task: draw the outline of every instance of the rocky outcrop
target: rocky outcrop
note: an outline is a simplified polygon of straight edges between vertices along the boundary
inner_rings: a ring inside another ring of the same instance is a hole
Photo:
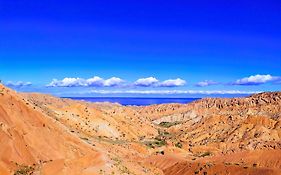
[[[91,103],[58,98],[49,95],[37,94],[19,94],[1,85],[0,87],[0,174],[12,174],[24,171],[31,174],[136,174],[247,174],[281,174],[280,152],[281,148],[281,92],[272,92],[257,94],[244,98],[206,98],[187,104],[166,104],[137,107],[106,103]]]
[[[100,152],[81,141],[79,138],[72,134],[62,125],[58,123],[53,119],[44,114],[34,105],[11,90],[0,85],[1,92],[0,99],[0,171],[1,175],[17,173],[35,174],[41,171],[41,174],[52,174],[51,172],[58,174],[84,174],[85,168],[99,169],[105,166],[106,159]],[[59,164],[62,164],[62,166],[55,167]],[[86,159],[88,163],[84,163]]]

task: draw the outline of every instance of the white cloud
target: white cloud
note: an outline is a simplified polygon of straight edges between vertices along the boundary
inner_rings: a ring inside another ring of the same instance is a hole
[[[95,86],[99,87],[104,85],[104,79],[101,78],[97,76],[95,76],[86,80],[84,81],[86,81],[86,85],[84,86]]]
[[[47,85],[47,86],[52,87],[111,87],[120,85],[125,81],[119,78],[115,77],[114,77],[107,79],[106,80],[97,76],[95,76],[93,77],[88,79],[78,78],[65,78],[62,80],[53,79],[52,82]]]
[[[221,95],[230,94],[228,95],[235,94],[250,94],[259,93],[262,91],[248,91],[230,90],[215,90],[207,91],[189,90],[90,90],[92,91],[82,92],[80,93],[87,94],[91,93],[96,94],[194,94],[213,95],[217,95],[217,94]]]
[[[54,79],[47,85],[45,86],[52,87],[111,87],[123,85],[123,86],[126,85],[124,80],[120,78],[116,77],[112,77],[108,79],[104,79],[100,77],[96,76],[93,77],[88,79],[78,78],[68,78],[68,77],[61,80]],[[175,79],[169,79],[162,82],[161,82],[157,79],[154,77],[149,77],[145,78],[141,78],[130,84],[127,84],[127,86],[131,86],[150,87],[175,87],[182,86],[186,84],[186,81],[179,78]]]
[[[18,82],[7,81],[9,82],[5,83],[6,86],[14,87],[18,87],[29,86],[33,84],[30,82],[16,81]]]
[[[137,86],[141,86],[145,87],[154,86],[160,81],[153,77],[149,77],[147,78],[141,78],[136,81],[135,81],[134,85]]]
[[[117,86],[123,83],[125,81],[117,77],[113,77],[104,81],[104,86],[112,87],[113,86]]]
[[[87,84],[86,80],[79,78],[65,78],[62,80],[53,79],[51,83],[46,86],[55,87],[71,87],[86,86]]]
[[[258,85],[263,84],[268,82],[272,82],[280,80],[280,77],[272,76],[268,74],[269,75],[262,75],[256,74],[258,75],[252,75],[254,76],[247,77],[240,79],[239,79],[234,82],[230,84],[235,85]]]
[[[172,79],[166,80],[160,83],[159,86],[164,87],[173,87],[182,86],[186,84],[186,81],[179,78],[175,79]]]
[[[161,82],[157,79],[153,77],[149,77],[147,78],[141,78],[134,82],[135,87],[136,86],[149,87],[173,87],[182,86],[186,84],[186,81],[179,78],[175,79],[169,79],[162,82]]]
[[[220,83],[210,80],[204,80],[206,81],[197,82],[199,83],[195,84],[195,86],[200,87],[204,87],[214,85],[216,85]]]

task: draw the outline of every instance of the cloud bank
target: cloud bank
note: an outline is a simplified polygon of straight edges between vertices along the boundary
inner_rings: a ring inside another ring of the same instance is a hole
[[[217,85],[220,83],[210,80],[204,80],[206,81],[197,82],[199,83],[195,84],[195,86],[200,87],[204,87],[213,85]]]
[[[173,87],[184,86],[186,83],[186,81],[179,78],[175,79],[172,79],[166,80],[159,84],[159,86],[164,87]]]
[[[169,79],[162,82],[161,82],[157,79],[154,77],[149,77],[147,78],[141,78],[135,81],[134,84],[135,86],[148,87],[175,87],[184,86],[186,83],[186,81],[179,78],[173,79]]]
[[[265,75],[261,75],[257,74],[258,75],[254,75],[240,79],[239,79],[234,82],[230,84],[235,85],[243,85],[247,86],[254,85],[259,85],[264,84],[270,82],[280,81],[281,79],[281,77],[269,75],[270,74]]]
[[[169,79],[162,81],[158,80],[157,78],[153,77],[140,78],[135,81],[130,83],[126,83],[123,79],[116,77],[112,77],[108,79],[104,79],[98,76],[93,77],[88,79],[80,78],[69,78],[67,77],[61,80],[54,79],[46,86],[49,87],[129,87],[166,87],[170,88],[183,86],[186,85],[186,81],[180,78],[173,79]],[[199,82],[194,85],[197,87],[205,87],[215,85],[238,85],[242,86],[261,85],[270,82],[274,84],[281,84],[281,76],[273,76],[269,74],[265,75],[258,74],[253,76],[245,77],[229,83],[221,83],[211,80],[207,80]],[[30,85],[31,83],[18,82],[16,83],[8,83],[11,85],[17,86],[21,86]]]
[[[104,79],[100,77],[96,76],[93,77],[88,79],[78,78],[65,78],[61,80],[54,79],[46,86],[49,87],[111,87],[124,85],[124,80],[120,78],[116,77],[113,77],[108,79]],[[173,79],[169,79],[162,82],[157,79],[154,77],[148,77],[146,78],[141,78],[137,80],[133,83],[128,85],[131,85],[129,86],[142,87],[177,87],[182,86],[186,84],[186,81],[179,78]]]
[[[146,87],[154,86],[159,83],[159,80],[154,77],[149,77],[147,78],[141,78],[135,81],[134,84],[135,86],[139,86]]]
[[[19,81],[15,82],[9,81],[8,82],[4,84],[7,86],[12,87],[19,87],[30,86],[33,84],[31,82],[27,82]]]
[[[125,81],[120,78],[116,77],[113,77],[108,79],[104,79],[97,76],[93,76],[95,77],[87,79],[79,78],[65,78],[61,80],[53,79],[52,82],[47,85],[49,87],[110,87],[122,85],[121,84]]]

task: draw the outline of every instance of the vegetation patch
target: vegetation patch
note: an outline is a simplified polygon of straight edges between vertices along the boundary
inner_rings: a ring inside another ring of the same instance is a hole
[[[154,139],[156,140],[150,141],[146,141],[145,144],[147,147],[152,148],[165,146],[167,144],[166,141],[158,138]]]
[[[182,148],[183,147],[182,143],[178,142],[175,144],[175,147]]]
[[[32,175],[34,172],[35,168],[32,166],[23,165],[19,165],[19,167],[14,173],[14,175]]]
[[[210,152],[205,152],[201,154],[198,156],[201,157],[211,156],[213,154]]]
[[[168,128],[172,126],[180,124],[180,122],[162,122],[158,124],[160,125],[159,126],[163,127]]]

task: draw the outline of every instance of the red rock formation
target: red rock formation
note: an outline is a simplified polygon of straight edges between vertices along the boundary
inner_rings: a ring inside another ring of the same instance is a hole
[[[11,174],[21,171],[36,174],[150,174],[167,174],[171,175],[186,174],[281,174],[281,164],[280,160],[281,150],[281,93],[277,92],[256,94],[246,98],[206,98],[187,104],[170,104],[154,105],[143,107],[125,106],[107,103],[91,103],[57,98],[52,96],[39,94],[19,94],[1,85],[0,87],[0,175]]]

